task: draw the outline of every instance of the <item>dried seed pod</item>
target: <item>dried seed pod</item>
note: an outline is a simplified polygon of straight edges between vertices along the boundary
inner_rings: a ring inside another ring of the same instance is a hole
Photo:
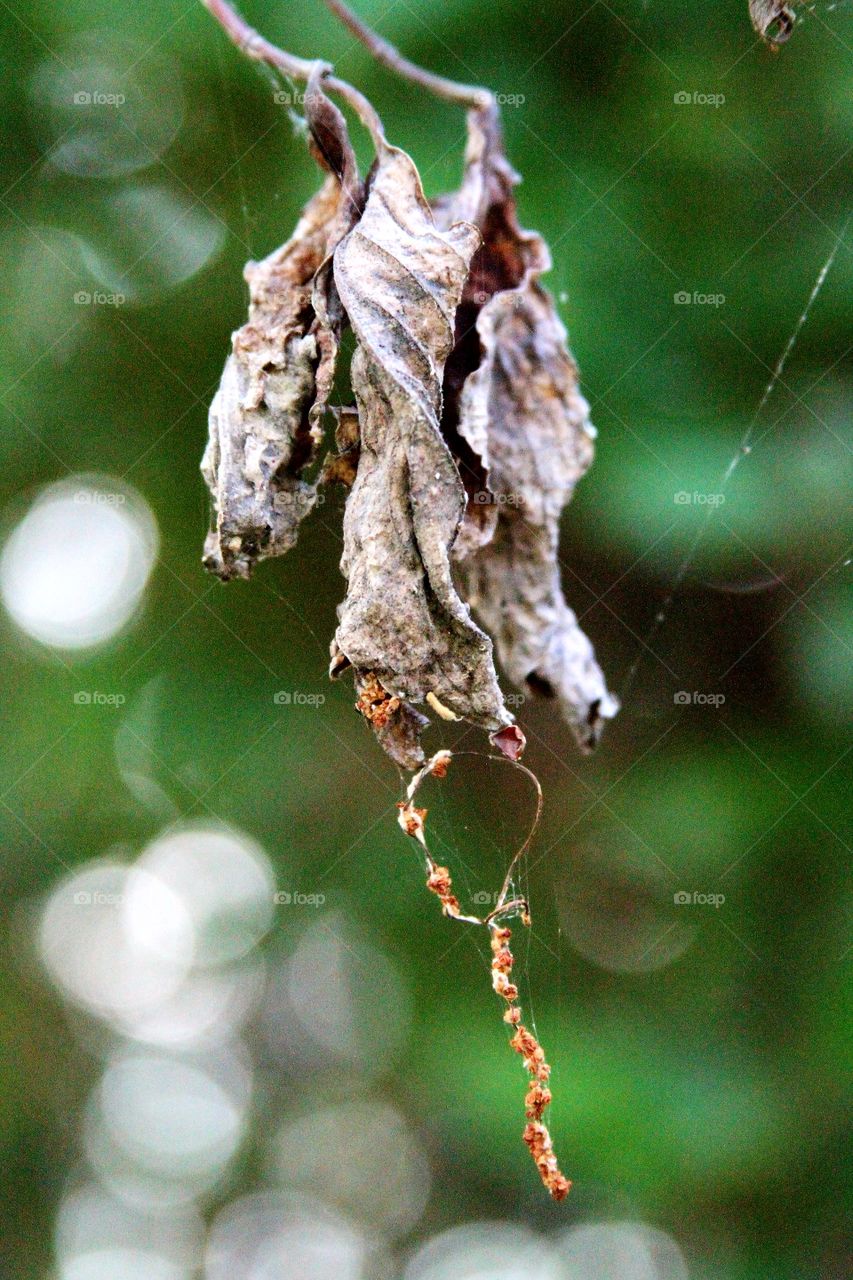
[[[348,583],[334,643],[363,680],[369,671],[400,704],[438,704],[454,714],[496,732],[513,725],[494,672],[491,640],[473,621],[454,584],[449,553],[465,508],[465,495],[456,465],[439,429],[442,369],[453,342],[455,312],[480,238],[474,226],[458,221],[438,231],[414,164],[406,154],[382,141],[363,216],[334,253],[334,273],[339,294],[358,341],[350,372],[360,418],[360,451],[356,477],[346,503],[342,568]]]
[[[582,748],[590,750],[619,703],[608,691],[591,645],[562,594],[559,569],[559,521],[562,510],[592,460],[594,432],[562,324],[538,277],[552,265],[543,239],[517,226],[513,188],[518,180],[503,155],[496,111],[471,112],[465,177],[460,192],[437,203],[439,220],[466,216],[480,226],[484,242],[475,257],[457,318],[455,348],[447,367],[443,429],[467,482],[468,500],[465,519],[454,548],[469,602],[496,643],[503,666],[517,685],[536,694],[557,698]]]
[[[332,251],[360,213],[363,195],[343,116],[323,93],[316,78],[307,87],[305,106],[313,154],[330,173],[320,190],[307,205],[291,239],[261,262],[248,264],[244,274],[250,288],[249,321],[233,335],[232,348],[209,413],[209,439],[201,467],[213,500],[213,526],[205,545],[204,566],[222,578],[248,577],[255,562],[287,552],[295,543],[300,522],[316,504],[316,486],[302,477],[322,437],[319,422],[333,379],[342,315],[328,263]]]
[[[790,6],[782,0],[749,0],[750,15],[754,28],[767,43],[777,46],[787,41],[792,32],[795,20],[795,15]]]

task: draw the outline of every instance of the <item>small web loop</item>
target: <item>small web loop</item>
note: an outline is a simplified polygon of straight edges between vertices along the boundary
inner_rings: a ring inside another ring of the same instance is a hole
[[[508,764],[525,775],[533,784],[536,795],[536,809],[528,834],[513,856],[508,866],[493,910],[483,917],[462,913],[458,898],[450,892],[449,875],[447,899],[439,892],[446,915],[467,923],[490,926],[498,920],[518,913],[525,923],[529,923],[528,903],[525,897],[512,897],[512,889],[514,876],[520,861],[529,850],[540,824],[543,808],[543,793],[538,778],[527,766],[502,754],[489,754],[474,751],[454,752],[443,750],[438,752],[413,776],[406,789],[404,800],[400,802],[399,822],[403,830],[418,842],[425,856],[428,875],[432,877],[447,870],[438,866],[427,844],[424,827],[426,810],[415,808],[414,801],[424,780],[430,776],[442,778],[446,773],[452,758],[475,757],[493,762]],[[444,880],[439,875],[436,884]]]

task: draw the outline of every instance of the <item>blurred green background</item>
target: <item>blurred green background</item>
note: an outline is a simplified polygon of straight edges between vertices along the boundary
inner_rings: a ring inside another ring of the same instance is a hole
[[[503,1033],[481,937],[441,919],[394,814],[400,784],[352,707],[352,688],[324,677],[342,581],[339,495],[328,496],[290,556],[225,589],[200,569],[208,501],[198,470],[210,397],[245,304],[242,264],[285,240],[318,179],[279,83],[244,62],[198,3],[17,0],[3,11],[2,343],[3,763],[0,778],[4,936],[0,1075],[5,1273],[26,1278],[196,1275],[202,1244],[157,1271],[154,1205],[215,1221],[204,1275],[217,1279],[240,1232],[228,1209],[254,1195],[303,1193],[301,1224],[325,1221],[340,1250],[303,1267],[304,1275],[614,1277],[618,1280],[786,1280],[842,1274],[848,1069],[850,636],[849,537],[853,234],[850,230],[853,8],[817,3],[777,57],[755,42],[743,0],[359,1],[358,11],[416,62],[503,94],[508,153],[521,174],[520,217],[554,246],[550,285],[566,321],[599,432],[597,459],[564,519],[563,580],[612,684],[626,701],[594,759],[583,759],[546,703],[518,707],[547,809],[526,873],[535,924],[517,945],[523,997],[554,1066],[553,1139],[575,1189],[563,1207],[547,1201],[521,1142],[524,1077]],[[226,823],[263,849],[246,855],[282,892],[249,940],[206,972],[247,987],[240,1010],[213,1019],[205,1080],[237,1059],[254,1085],[236,1138],[182,1199],[166,1148],[149,1151],[148,1191],[129,1194],[95,1138],[97,1106],[142,1107],[139,1132],[157,1127],[136,1093],[101,1087],[121,1054],[200,1062],[200,1045],[92,1009],[68,975],[82,951],[109,976],[112,955],[89,914],[53,919],[96,859],[127,867],[173,822],[195,830]],[[390,139],[412,152],[431,195],[459,181],[465,118],[381,71],[315,0],[278,6],[252,0],[245,16],[293,53],[327,58],[381,110]],[[512,770],[464,756],[429,796],[433,831],[462,891],[491,894],[530,817],[531,794]],[[719,486],[832,248],[837,258],[732,481]],[[87,1219],[68,1187],[86,1185],[123,1241],[133,1211],[142,1256],[86,1252]],[[662,626],[649,637],[655,614],[705,519],[710,496],[718,506]],[[113,578],[119,584],[84,647],[74,610]],[[263,1262],[240,1256],[229,1274],[287,1278],[298,1244]],[[483,751],[480,734],[440,724],[428,743]],[[469,1224],[442,1262],[433,1236]],[[51,518],[21,526],[35,499],[54,501]],[[585,1224],[622,1224],[611,1238]]]

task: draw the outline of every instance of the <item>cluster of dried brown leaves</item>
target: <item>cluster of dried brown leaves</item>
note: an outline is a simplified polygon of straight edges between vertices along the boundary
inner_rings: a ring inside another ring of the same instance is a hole
[[[375,163],[362,181],[343,116],[324,93],[325,66],[318,63],[307,85],[304,107],[312,152],[328,175],[287,243],[245,271],[250,290],[249,320],[236,334],[210,414],[210,437],[201,468],[213,498],[214,525],[206,543],[205,565],[224,579],[248,576],[255,562],[285,553],[295,544],[300,523],[317,504],[319,485],[340,482],[348,487],[341,566],[348,585],[332,647],[331,675],[353,668],[360,708],[393,761],[408,771],[424,763],[420,740],[426,708],[446,719],[463,719],[486,729],[504,753],[518,757],[525,741],[501,693],[492,646],[509,678],[525,692],[557,700],[582,749],[590,749],[617,708],[589,643],[562,593],[558,561],[559,516],[592,460],[594,434],[561,321],[539,278],[551,264],[545,241],[518,225],[513,190],[518,180],[505,158],[494,99],[469,112],[465,172],[459,191],[429,203],[412,158],[389,143],[374,119]],[[350,373],[356,407],[337,409],[337,449],[313,479],[344,327],[357,338]],[[794,13],[783,0],[749,0],[753,25],[764,39],[779,45],[793,30]]]
[[[469,140],[461,189],[429,204],[413,160],[375,130],[375,164],[362,182],[342,115],[326,96],[319,69],[304,95],[311,147],[328,176],[286,244],[245,271],[251,294],[249,321],[237,331],[210,414],[210,435],[202,469],[213,498],[214,525],[206,541],[205,565],[224,579],[248,576],[254,564],[292,548],[301,522],[317,503],[319,486],[336,481],[347,485],[341,567],[348,583],[332,647],[331,675],[352,668],[361,709],[387,753],[403,770],[417,769],[425,760],[419,739],[428,713],[481,726],[507,755],[518,757],[525,741],[503,696],[495,669],[493,642],[508,677],[525,692],[556,699],[583,750],[594,746],[604,724],[617,710],[588,640],[562,594],[558,562],[559,514],[592,460],[594,435],[563,327],[538,277],[551,265],[543,239],[517,225],[513,191],[517,180],[502,151],[497,108],[491,103],[469,113]],[[336,447],[316,478],[309,478],[323,441],[323,426],[345,325],[357,339],[349,375],[357,406],[337,410]]]

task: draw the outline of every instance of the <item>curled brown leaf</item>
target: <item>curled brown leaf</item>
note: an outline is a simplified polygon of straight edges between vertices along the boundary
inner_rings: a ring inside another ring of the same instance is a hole
[[[332,386],[342,315],[328,264],[331,252],[361,211],[362,191],[343,116],[323,93],[317,80],[308,85],[305,102],[312,151],[329,174],[320,190],[307,205],[291,239],[261,262],[247,264],[244,274],[250,289],[249,321],[232,336],[232,348],[209,413],[209,439],[201,467],[213,500],[213,526],[205,544],[205,566],[223,579],[248,576],[255,562],[287,552],[296,541],[299,524],[316,503],[316,486],[303,477],[322,437],[319,421]]]
[[[750,15],[754,28],[765,41],[772,45],[780,45],[788,40],[793,30],[795,15],[790,5],[782,0],[749,0]]]
[[[404,151],[382,144],[362,217],[335,252],[334,270],[337,289],[358,341],[350,372],[360,415],[360,450],[357,473],[345,507],[342,569],[347,579],[347,595],[340,609],[335,644],[361,678],[370,671],[391,696],[411,705],[431,704],[495,732],[513,723],[496,682],[490,639],[473,621],[452,580],[450,550],[465,509],[465,495],[456,465],[439,428],[442,370],[453,344],[454,318],[480,235],[472,225],[456,221],[439,231],[424,195],[416,168]]]
[[[619,704],[609,692],[590,643],[563,596],[559,568],[559,522],[562,511],[592,459],[594,432],[562,324],[538,277],[551,266],[548,248],[539,236],[518,227],[513,190],[517,179],[503,154],[496,114],[483,110],[469,115],[469,144],[464,181],[457,196],[438,202],[439,218],[467,216],[481,228],[484,240],[474,259],[457,319],[455,348],[448,367],[443,428],[466,479],[468,498],[465,520],[454,548],[469,602],[496,643],[501,661],[511,679],[526,691],[557,699],[582,748],[594,747],[605,721],[616,713]]]

